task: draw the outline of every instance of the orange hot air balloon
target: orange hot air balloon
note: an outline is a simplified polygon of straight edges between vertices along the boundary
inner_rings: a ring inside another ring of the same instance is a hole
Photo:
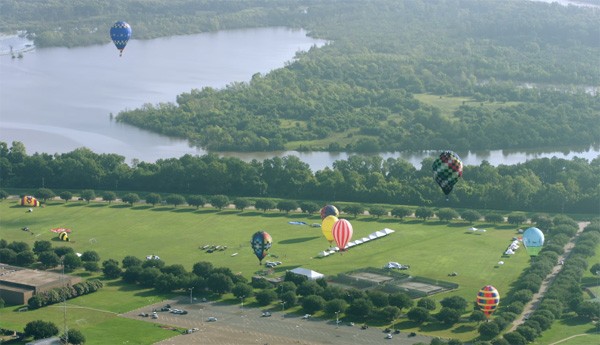
[[[488,319],[496,309],[500,301],[500,297],[498,292],[494,286],[487,285],[481,288],[477,294],[477,304],[485,314]]]

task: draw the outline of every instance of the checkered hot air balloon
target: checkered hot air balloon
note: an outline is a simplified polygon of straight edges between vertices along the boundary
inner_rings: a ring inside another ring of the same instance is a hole
[[[442,189],[446,196],[451,192],[454,186],[463,173],[463,164],[458,155],[451,151],[443,151],[440,155],[434,162],[432,166],[434,174],[434,179]]]
[[[268,254],[268,250],[271,248],[272,242],[272,238],[267,232],[263,231],[258,231],[252,235],[251,242],[250,242],[255,255],[256,255],[259,260],[259,266],[261,263],[263,258]]]
[[[337,208],[335,206],[331,205],[325,205],[320,211],[321,218],[322,220],[329,216],[333,216],[337,217],[339,216],[339,212]]]
[[[477,304],[483,312],[488,319],[496,309],[500,301],[500,297],[498,291],[494,287],[490,285],[486,285],[478,291],[477,296]]]
[[[132,30],[129,24],[123,21],[118,21],[114,23],[110,30],[110,35],[112,40],[116,47],[120,52],[120,56],[122,56],[122,53],[130,38],[132,33]]]
[[[347,244],[351,238],[353,234],[353,230],[352,226],[348,220],[344,219],[339,219],[334,225],[332,230],[332,234],[340,251],[344,251]]]

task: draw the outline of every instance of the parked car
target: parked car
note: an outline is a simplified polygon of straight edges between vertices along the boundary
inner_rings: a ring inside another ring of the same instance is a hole
[[[306,314],[301,318],[304,319],[310,319],[312,315],[310,314]]]
[[[392,339],[392,337],[393,337],[391,333],[389,333],[386,335],[386,339]]]
[[[269,317],[273,315],[271,313],[267,311],[268,312],[262,312],[262,317]]]
[[[216,322],[218,319],[215,317],[210,317],[206,320],[209,322]]]

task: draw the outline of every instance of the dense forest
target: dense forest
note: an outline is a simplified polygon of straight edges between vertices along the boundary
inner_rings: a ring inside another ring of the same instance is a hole
[[[214,154],[160,160],[155,163],[140,162],[132,166],[126,165],[124,157],[116,154],[97,154],[85,148],[62,154],[27,154],[25,146],[19,142],[13,142],[11,147],[0,141],[0,188],[37,189],[43,187],[58,190],[79,191],[85,189],[115,192],[124,195],[133,191],[144,193],[176,193],[188,195],[223,195],[254,198],[269,197],[326,202],[376,203],[498,210],[519,211],[584,213],[597,214],[600,197],[600,157],[590,162],[584,159],[537,159],[512,166],[491,166],[487,161],[478,166],[465,166],[463,178],[455,186],[448,201],[433,179],[432,166],[433,158],[424,159],[420,169],[401,159],[362,156],[358,155],[335,162],[333,168],[312,172],[307,164],[292,156],[245,163],[237,158],[220,158]]]
[[[221,90],[209,88],[195,89],[178,97],[176,103],[152,104],[119,113],[116,120],[167,135],[185,138],[211,151],[266,151],[284,149],[369,152],[452,148],[456,150],[590,146],[597,143],[600,130],[600,95],[585,88],[600,86],[600,11],[531,1],[418,0],[334,1],[311,0],[169,1],[104,1],[65,3],[55,1],[6,1],[0,4],[0,31],[26,29],[35,35],[36,45],[79,45],[108,42],[107,28],[114,20],[126,18],[133,27],[135,39],[245,27],[270,26],[303,27],[314,37],[328,39],[329,44],[297,55],[286,67],[264,75],[257,74],[248,82],[234,83]],[[459,104],[451,110],[423,101],[421,95],[428,95],[455,100]]]

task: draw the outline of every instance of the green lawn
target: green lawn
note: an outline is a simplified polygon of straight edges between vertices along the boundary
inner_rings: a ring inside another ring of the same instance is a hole
[[[474,224],[477,228],[488,228],[486,233],[467,231],[472,224],[413,220],[400,221],[388,218],[377,219],[370,217],[347,218],[353,226],[355,239],[387,227],[397,231],[387,237],[352,248],[342,255],[338,254],[318,259],[317,254],[329,246],[319,228],[287,224],[290,220],[320,223],[320,217],[315,215],[229,210],[219,211],[209,208],[133,206],[129,207],[122,204],[71,202],[67,204],[55,202],[29,213],[13,200],[0,201],[0,232],[6,241],[24,241],[32,246],[36,240],[52,240],[54,246],[66,245],[78,252],[93,250],[99,253],[102,261],[111,258],[121,261],[126,254],[143,258],[151,254],[159,255],[167,264],[182,264],[189,270],[198,261],[210,261],[216,266],[225,266],[249,278],[262,269],[250,248],[249,241],[254,231],[265,230],[273,236],[272,254],[278,255],[283,264],[275,269],[273,276],[281,275],[287,270],[302,266],[330,275],[369,266],[381,267],[390,260],[411,265],[410,274],[459,283],[460,287],[455,291],[434,296],[438,300],[450,295],[459,295],[472,301],[478,290],[486,284],[494,285],[502,295],[528,264],[529,259],[523,250],[510,257],[501,257],[516,232],[514,227],[505,224],[497,227],[486,224]],[[172,335],[147,323],[129,320],[121,327],[116,315],[161,300],[167,296],[155,296],[153,291],[124,286],[114,281],[108,281],[100,292],[69,301],[69,325],[85,319],[80,330],[89,338],[94,338],[104,329],[110,329],[116,343],[134,338],[127,331],[133,321],[151,341],[141,343],[150,343]],[[53,307],[18,314],[13,306],[0,309],[0,318],[4,327],[21,328],[29,321],[39,319],[62,321],[62,309]],[[477,336],[475,324],[463,323],[447,329],[426,325],[421,327],[402,321],[399,327],[438,336],[468,340]],[[50,230],[55,227],[72,228],[71,242],[60,242]],[[226,251],[208,254],[198,248],[207,244],[229,246]],[[19,229],[28,226],[35,236]],[[448,272],[459,272],[457,277],[448,277]],[[499,260],[505,261],[504,265],[496,265]],[[74,306],[93,308],[79,309]]]

